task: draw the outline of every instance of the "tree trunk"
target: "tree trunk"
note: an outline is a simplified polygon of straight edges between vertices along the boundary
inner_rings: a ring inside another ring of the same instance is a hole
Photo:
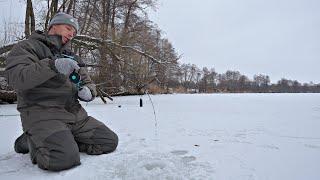
[[[31,34],[34,30],[35,32],[35,19],[33,9],[32,0],[27,0],[26,10],[25,23],[25,35],[27,39]]]
[[[52,0],[49,8],[48,9],[47,16],[46,14],[45,28],[44,28],[46,32],[48,29],[48,24],[50,20],[56,13],[58,9],[58,0]]]
[[[127,11],[125,16],[124,27],[121,34],[122,34],[120,44],[122,44],[126,41],[129,25],[130,21],[129,21],[131,16],[131,12],[133,7],[137,1],[138,0],[134,0],[133,2],[129,4]]]

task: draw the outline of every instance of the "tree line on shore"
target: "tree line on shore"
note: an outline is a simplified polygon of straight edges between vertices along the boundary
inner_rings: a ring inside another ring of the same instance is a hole
[[[275,83],[271,83],[270,77],[268,75],[258,74],[254,75],[252,79],[251,79],[237,71],[228,70],[224,73],[220,74],[216,72],[214,68],[209,69],[206,67],[200,69],[195,65],[187,64],[183,64],[178,67],[175,73],[168,82],[168,86],[170,90],[175,92],[192,93],[320,93],[320,84],[315,84],[312,82],[306,83],[302,83],[296,80],[292,80],[284,78],[282,78]]]

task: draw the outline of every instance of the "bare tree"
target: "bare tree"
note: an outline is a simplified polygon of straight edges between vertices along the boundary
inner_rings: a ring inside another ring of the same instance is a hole
[[[30,36],[33,31],[35,31],[35,18],[33,9],[32,0],[27,0],[26,10],[25,21],[25,35],[27,39]]]

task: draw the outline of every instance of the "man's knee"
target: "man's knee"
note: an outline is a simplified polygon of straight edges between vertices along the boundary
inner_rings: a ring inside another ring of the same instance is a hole
[[[114,132],[104,125],[95,128],[92,132],[92,136],[87,138],[91,140],[85,140],[87,139],[82,137],[80,141],[78,142],[79,150],[82,152],[86,152],[87,154],[94,155],[104,154],[112,152],[117,148],[118,144],[118,136]]]
[[[118,138],[117,134],[108,128],[109,127],[103,126],[99,126],[94,132],[94,137],[98,137],[96,138],[97,140],[95,141],[102,141],[98,144],[101,144],[101,146],[103,153],[107,153],[112,152],[117,148],[118,144]],[[101,140],[100,138],[101,136]]]
[[[79,150],[77,145],[73,138],[71,132],[66,130],[67,131],[59,131],[47,137],[43,142],[43,147],[38,147],[34,144],[32,145],[33,141],[30,141],[30,145],[32,150],[31,153],[31,157],[36,164],[42,169],[54,171],[58,171],[67,169],[71,168],[80,164],[80,159]]]

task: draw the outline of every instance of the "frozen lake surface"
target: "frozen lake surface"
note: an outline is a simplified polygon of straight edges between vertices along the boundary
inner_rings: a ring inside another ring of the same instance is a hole
[[[82,104],[90,115],[102,121],[119,135],[119,147],[114,153],[97,156],[91,156],[81,153],[81,165],[75,168],[57,173],[44,171],[32,164],[28,155],[16,154],[13,149],[14,140],[22,133],[20,118],[16,109],[16,105],[0,105],[0,179],[20,180],[57,179],[99,179],[103,180],[108,179],[198,179],[241,180],[272,180],[276,179],[299,180],[303,179],[314,180],[320,179],[319,163],[320,159],[320,94],[209,94],[191,95],[178,94],[174,95],[156,95],[151,97],[155,110],[155,116],[151,101],[147,95],[141,96],[116,97],[105,106],[98,97],[94,102]],[[144,106],[139,108],[139,98],[143,98]]]

